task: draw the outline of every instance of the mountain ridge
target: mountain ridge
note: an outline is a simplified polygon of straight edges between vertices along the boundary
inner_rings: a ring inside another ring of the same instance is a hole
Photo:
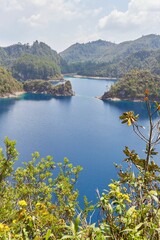
[[[127,72],[134,69],[149,70],[155,74],[160,74],[160,35],[150,34],[134,40],[118,43],[114,43],[104,40],[98,39],[100,40],[93,41],[86,43],[75,43],[62,52],[58,53],[45,43],[36,41],[32,45],[19,43],[5,47],[0,47],[0,65],[8,69],[12,72],[13,76],[19,80],[24,81],[31,79],[42,79],[46,80],[54,78],[62,78],[61,73],[74,73],[85,76],[110,77],[122,77]]]
[[[75,45],[71,46],[64,51],[60,53],[60,55],[69,67],[64,70],[62,66],[62,73],[75,72],[80,75],[85,75],[107,77],[121,77],[126,72],[136,68],[141,69],[148,69],[152,71],[157,74],[157,69],[159,68],[160,44],[160,35],[150,34],[149,35],[143,36],[137,39],[130,41],[126,41],[118,44],[105,41],[102,41],[104,46],[99,47],[99,41],[90,42],[85,44],[77,44],[76,47],[80,48],[75,51]],[[94,52],[88,52],[94,44],[95,47]],[[155,65],[156,71],[153,66],[153,62],[155,62]],[[78,59],[76,53],[77,51],[79,54]],[[143,61],[139,60],[143,57]],[[144,55],[145,52],[149,54]],[[82,50],[85,49],[85,52]],[[100,51],[97,50],[100,49]]]

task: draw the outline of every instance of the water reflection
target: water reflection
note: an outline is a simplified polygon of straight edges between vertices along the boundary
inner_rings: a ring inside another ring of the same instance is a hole
[[[4,99],[0,99],[0,114],[2,114],[11,110],[11,109],[14,105],[18,99],[14,98],[6,98]]]
[[[148,119],[148,115],[147,111],[146,104],[145,102],[137,102],[121,101],[113,101],[109,100],[107,101],[103,101],[104,105],[106,105],[106,104],[113,108],[119,109],[121,112],[122,113],[128,111],[132,111],[136,114],[139,114],[141,120],[145,120]],[[154,111],[155,105],[153,104],[151,104],[152,108],[152,111]],[[158,114],[155,114],[153,117],[154,119],[158,117]]]
[[[54,99],[58,101],[63,101],[64,99],[65,103],[66,101],[69,102],[70,102],[72,97],[67,97],[69,96],[65,97],[59,96],[60,97],[51,96],[53,95],[41,94],[28,93],[24,94],[21,98],[21,99],[26,100],[41,101],[46,100],[44,101],[49,100],[50,100]]]

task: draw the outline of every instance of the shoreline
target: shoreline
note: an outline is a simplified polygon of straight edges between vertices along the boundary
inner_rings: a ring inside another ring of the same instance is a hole
[[[104,101],[111,101],[115,102],[122,101],[135,102],[144,102],[144,100],[136,99],[122,99],[114,97],[115,98],[110,98],[102,99],[102,97],[95,97],[98,99]]]
[[[19,91],[21,92],[10,93],[6,93],[6,95],[4,96],[0,96],[0,99],[11,98],[17,98],[27,92],[23,91]]]
[[[90,79],[103,80],[115,80],[116,82],[117,78],[109,77],[102,77],[88,76],[79,75],[73,74],[64,74],[64,78],[66,76],[70,77],[79,78],[86,78]]]

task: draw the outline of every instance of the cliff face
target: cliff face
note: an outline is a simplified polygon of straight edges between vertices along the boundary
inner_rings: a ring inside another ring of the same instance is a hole
[[[70,81],[67,81],[63,84],[61,84],[54,87],[52,87],[51,92],[52,95],[57,96],[73,96],[74,94],[73,89],[72,91],[72,86]]]
[[[67,81],[61,84],[54,86],[51,82],[42,80],[29,80],[24,83],[24,90],[27,92],[31,93],[48,94],[54,96],[73,96],[74,94],[73,89],[72,91],[72,86],[70,82],[71,81]]]

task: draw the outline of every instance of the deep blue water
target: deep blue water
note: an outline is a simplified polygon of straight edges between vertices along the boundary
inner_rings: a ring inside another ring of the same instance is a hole
[[[1,146],[5,136],[9,136],[9,138],[17,140],[17,148],[20,153],[20,161],[27,161],[31,159],[31,153],[38,150],[43,158],[47,155],[53,155],[56,162],[63,161],[63,157],[68,157],[74,165],[81,165],[84,169],[80,176],[77,185],[80,192],[80,201],[83,195],[87,195],[90,200],[96,201],[96,187],[100,192],[107,187],[111,179],[116,178],[116,172],[113,163],[121,163],[124,158],[123,150],[126,145],[136,150],[141,156],[145,147],[144,145],[132,131],[131,127],[124,126],[120,123],[119,116],[125,111],[133,110],[141,115],[141,124],[146,125],[147,121],[144,103],[116,102],[104,102],[95,98],[95,96],[99,96],[114,83],[113,81],[70,78],[72,82],[73,88],[76,93],[76,97],[64,98],[53,98],[30,94],[24,95],[18,99],[0,99],[0,138]],[[21,163],[17,162],[17,166]]]

